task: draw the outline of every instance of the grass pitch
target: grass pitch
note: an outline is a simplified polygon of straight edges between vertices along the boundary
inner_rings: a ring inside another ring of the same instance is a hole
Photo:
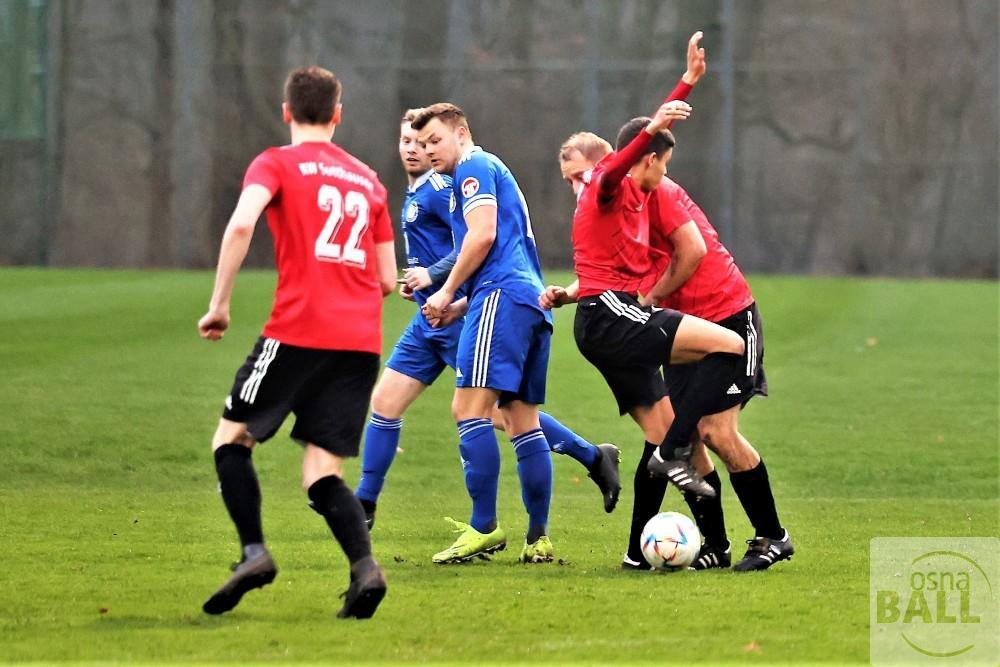
[[[203,615],[199,605],[224,579],[239,547],[217,491],[208,442],[229,386],[268,313],[273,273],[245,272],[238,281],[231,331],[219,345],[200,341],[194,328],[212,289],[209,273],[25,270],[0,270],[0,444],[0,531],[4,574],[0,592],[0,660],[401,662],[448,661],[459,663],[630,662],[868,662],[868,541],[875,536],[998,536],[998,289],[996,283],[758,277],[752,281],[764,318],[771,398],[754,400],[743,416],[743,430],[767,460],[782,518],[794,537],[797,556],[766,573],[740,576],[727,572],[658,574],[620,572],[631,501],[630,479],[642,440],[633,424],[617,417],[610,392],[574,347],[571,330],[573,308],[559,310],[549,376],[549,410],[587,438],[621,445],[626,486],[618,511],[604,515],[597,490],[572,460],[557,456],[551,530],[561,564],[522,566],[514,563],[525,525],[513,456],[502,438],[501,522],[512,538],[509,550],[490,561],[454,567],[433,567],[429,556],[452,540],[442,515],[465,519],[468,509],[449,406],[452,383],[445,377],[406,415],[402,446],[383,495],[373,545],[389,576],[390,592],[372,622],[342,622],[332,618],[346,583],[346,563],[298,486],[300,451],[287,437],[288,426],[255,455],[264,497],[264,529],[281,572],[273,585],[248,595],[237,609],[221,618]],[[725,506],[735,557],[751,530],[723,474]],[[412,304],[389,298],[384,336],[387,350],[411,313]],[[688,512],[676,491],[669,491],[664,507]],[[359,473],[356,462],[346,475],[353,486]]]

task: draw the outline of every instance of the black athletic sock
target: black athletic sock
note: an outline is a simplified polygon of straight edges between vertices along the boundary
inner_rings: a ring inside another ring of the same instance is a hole
[[[730,479],[734,490],[756,532],[756,536],[779,540],[784,536],[784,530],[779,521],[772,493],[767,470],[762,459],[755,468],[743,472],[730,473]]]
[[[685,500],[707,545],[724,550],[728,545],[728,541],[721,499],[721,480],[716,469],[702,478],[716,491],[715,497],[700,496],[690,492],[683,493]]]
[[[633,485],[634,491],[634,496],[630,535],[627,554],[629,559],[641,563],[645,562],[641,550],[640,539],[642,531],[649,519],[659,512],[668,483],[665,479],[651,477],[645,466],[658,446],[645,441],[643,453],[636,468]]]
[[[346,484],[339,477],[332,475],[320,479],[311,485],[307,491],[311,507],[325,519],[333,535],[340,545],[352,565],[371,555],[371,546],[369,532],[366,525],[364,511],[360,502]]]
[[[221,495],[231,518],[235,525],[244,550],[248,545],[263,543],[261,516],[261,495],[258,481],[251,458],[252,449],[238,444],[225,444],[214,451],[215,464],[220,484]]]
[[[742,359],[740,355],[729,353],[710,353],[698,362],[691,376],[690,384],[679,404],[674,405],[675,417],[662,444],[660,455],[665,460],[674,459],[676,450],[688,446],[701,418],[718,410],[719,400],[725,397],[726,389],[733,381]]]

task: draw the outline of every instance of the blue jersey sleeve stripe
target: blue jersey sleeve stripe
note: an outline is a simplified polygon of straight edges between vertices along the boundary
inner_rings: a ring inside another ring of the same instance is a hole
[[[497,201],[495,196],[491,194],[483,194],[472,198],[465,202],[463,206],[463,214],[466,215],[471,211],[480,206],[488,205],[489,206],[498,207]]]
[[[467,205],[463,209],[463,215],[467,216],[469,214],[474,210],[478,208],[483,206],[487,206],[495,208],[498,208],[497,204],[495,200],[488,199],[484,199],[472,203]]]

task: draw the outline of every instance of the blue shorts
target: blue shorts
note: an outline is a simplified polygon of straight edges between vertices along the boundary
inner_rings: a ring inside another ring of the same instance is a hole
[[[444,329],[438,330],[428,330],[422,314],[418,311],[397,342],[390,357],[386,363],[386,367],[417,380],[426,385],[431,385],[446,367],[454,368],[459,339],[462,329],[462,322],[456,322]]]
[[[544,403],[552,326],[538,308],[514,300],[500,288],[492,291],[480,290],[471,299],[458,347],[456,374],[457,387],[486,387],[500,392],[500,405],[516,400],[535,405]]]

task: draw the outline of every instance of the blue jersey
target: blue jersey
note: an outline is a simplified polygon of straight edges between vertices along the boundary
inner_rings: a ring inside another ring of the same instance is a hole
[[[455,244],[459,246],[467,231],[465,216],[479,206],[488,205],[497,207],[497,221],[496,238],[487,256],[469,282],[470,301],[478,291],[500,288],[517,302],[540,309],[536,302],[544,286],[526,202],[512,173],[498,157],[475,146],[462,157],[454,173],[452,223],[455,234]],[[547,320],[551,323],[551,313],[544,310]]]
[[[430,170],[416,180],[407,190],[402,209],[401,222],[405,245],[406,259],[408,268],[421,267],[428,268],[454,251],[455,241],[451,224],[450,202],[451,196],[451,178]],[[428,288],[415,292],[414,298],[421,307],[439,286],[433,285]]]

